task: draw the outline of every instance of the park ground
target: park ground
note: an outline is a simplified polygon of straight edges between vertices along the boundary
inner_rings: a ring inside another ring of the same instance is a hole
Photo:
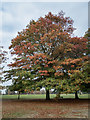
[[[88,95],[87,94],[79,95],[79,98],[81,99],[74,99],[74,95],[72,94],[68,94],[70,95],[60,95],[63,96],[63,99],[57,100],[53,99],[45,101],[45,95],[21,95],[21,99],[19,100],[17,100],[17,96],[15,95],[3,95],[2,98],[3,98],[2,103],[2,117],[5,118],[88,118],[89,112],[89,103],[90,99],[87,99]],[[50,95],[51,98],[53,98],[56,96],[54,95]]]

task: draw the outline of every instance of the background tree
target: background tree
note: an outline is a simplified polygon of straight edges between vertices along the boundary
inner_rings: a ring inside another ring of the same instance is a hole
[[[3,49],[3,46],[0,46],[0,76],[2,75],[2,72],[4,67],[3,63],[5,63],[7,59],[6,54],[7,56],[7,52]],[[0,77],[0,79],[1,80],[2,77]]]
[[[83,66],[83,68],[82,72],[83,78],[81,78],[85,81],[83,82],[82,82],[81,86],[80,86],[82,91],[84,92],[88,92],[89,94],[90,90],[90,86],[89,88],[90,84],[90,61],[86,61]]]
[[[70,91],[74,91],[76,94],[75,93],[76,98],[78,98],[77,93],[77,91],[81,89],[83,90],[83,89],[87,91],[87,88],[84,86],[89,86],[90,81],[89,80],[89,68],[88,64],[89,66],[88,55],[88,39],[85,39],[88,37],[86,37],[87,35],[87,31],[85,35],[83,38],[76,38],[78,37],[71,38],[70,43],[73,43],[74,45],[72,51],[73,52],[72,57],[74,59],[67,59],[63,62],[65,66],[66,64],[67,66],[66,65],[68,72],[70,76],[70,83],[72,87]],[[68,68],[69,66],[69,70]]]
[[[90,35],[90,28],[88,28],[88,29],[85,33],[84,37],[88,39],[88,49],[87,54],[89,57],[90,52],[90,48],[89,50],[90,44],[89,45]]]
[[[89,64],[90,66],[89,57],[89,53],[90,53],[89,49],[89,45],[90,33],[90,28],[88,28],[88,29],[85,33],[84,37],[88,39],[88,43],[87,41],[88,44],[87,45],[88,49],[86,53],[86,54],[88,57],[88,61],[84,62],[83,67],[82,65],[83,70],[82,71],[83,77],[86,82],[82,82],[81,86],[81,90],[85,92],[90,92],[90,86],[89,88],[90,84],[90,74],[89,76],[90,72],[89,73],[90,69]],[[87,81],[88,81],[88,82],[87,83]]]
[[[5,51],[3,46],[0,46],[0,88],[1,90],[4,89],[4,86],[2,86],[3,80],[3,70],[5,66],[6,60],[8,59],[7,56],[7,51]]]
[[[84,37],[89,38],[90,40],[89,36],[90,38],[90,28],[88,28],[88,29],[85,33]]]

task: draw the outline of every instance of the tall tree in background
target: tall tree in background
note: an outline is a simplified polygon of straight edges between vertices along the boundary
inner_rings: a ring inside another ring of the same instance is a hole
[[[81,58],[85,57],[85,55],[84,55],[86,48],[87,50],[86,43],[87,39],[85,38],[76,38],[78,37],[71,38],[71,35],[75,29],[73,27],[73,20],[69,17],[64,17],[64,13],[62,11],[57,15],[53,15],[50,11],[45,17],[41,17],[36,21],[32,20],[23,31],[19,32],[16,38],[12,39],[11,46],[8,48],[11,49],[11,54],[15,54],[17,57],[14,63],[8,65],[14,68],[14,67],[18,69],[19,68],[28,72],[29,71],[30,76],[28,77],[29,81],[33,81],[32,82],[31,86],[29,82],[28,81],[27,89],[40,89],[41,87],[45,87],[46,91],[46,99],[50,99],[49,94],[49,90],[53,88],[59,91],[71,92],[71,82],[72,82],[70,78],[74,71],[75,70],[80,70],[78,67],[78,62],[82,60],[82,61],[85,60]],[[23,83],[23,84],[27,84],[26,79]],[[33,77],[33,78],[30,77],[34,76]]]
[[[85,33],[84,37],[88,39],[88,40],[87,44],[88,43],[87,45],[88,49],[86,53],[87,57],[88,55],[88,60],[84,62],[83,66],[81,67],[83,68],[82,72],[83,80],[85,80],[85,82],[82,82],[81,86],[80,86],[82,91],[86,92],[90,92],[90,86],[89,88],[90,84],[90,61],[89,60],[90,52],[89,48],[90,44],[89,46],[90,34],[90,28],[88,28],[88,29]]]
[[[2,75],[3,77],[2,73],[3,74],[4,63],[6,63],[7,58],[8,60],[7,55],[7,51],[5,51],[3,46],[0,46],[0,84],[1,82],[0,89],[2,89],[6,87],[2,86],[3,79]]]
[[[70,84],[71,90],[69,91],[74,92],[75,92],[76,99],[77,97],[78,99],[77,95],[77,91],[81,89],[80,88],[81,84],[85,82],[88,83],[89,81],[89,79],[86,80],[84,77],[83,72],[83,68],[85,64],[88,60],[87,52],[88,50],[87,42],[88,42],[86,38],[82,37],[84,38],[73,37],[75,38],[71,38],[71,40],[69,40],[72,45],[73,43],[73,47],[72,51],[73,53],[71,58],[67,59],[63,62],[66,66],[67,65],[66,67],[67,71],[70,76]]]
[[[90,51],[89,46],[90,48],[89,40],[90,42],[90,28],[88,28],[88,29],[85,33],[84,37],[88,39],[88,50],[87,53],[89,57]]]
[[[90,38],[90,28],[88,28],[88,29],[85,33],[84,37],[89,38],[90,40],[89,36]]]

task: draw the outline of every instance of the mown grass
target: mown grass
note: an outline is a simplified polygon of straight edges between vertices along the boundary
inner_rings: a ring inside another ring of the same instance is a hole
[[[46,95],[44,94],[27,94],[25,95],[20,95],[20,99],[45,99],[46,97]],[[2,95],[2,99],[17,99],[18,97],[18,95]],[[66,98],[75,98],[75,95],[73,94],[61,94],[61,97]],[[81,94],[83,95],[78,94],[79,98],[82,99],[86,99],[90,98],[89,94]],[[50,94],[50,97],[51,99],[56,97],[56,94]]]

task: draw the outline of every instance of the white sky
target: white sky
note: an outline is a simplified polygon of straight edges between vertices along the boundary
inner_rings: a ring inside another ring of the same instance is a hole
[[[28,2],[2,2],[2,6],[0,10],[0,13],[2,13],[2,30],[0,32],[0,37],[2,33],[3,34],[2,39],[2,43],[5,47],[5,49],[8,49],[8,47],[10,44],[11,39],[15,37],[16,36],[18,31],[20,31],[25,28],[25,27],[29,22],[32,19],[37,20],[40,16],[44,16],[46,14],[51,11],[52,13],[56,14],[62,10],[65,12],[65,16],[70,16],[74,21],[74,27],[78,29],[74,32],[75,36],[79,36],[79,37],[84,35],[87,30],[88,26],[88,3],[86,2],[32,2],[34,3]]]
[[[32,1],[34,2],[30,2],[30,0],[19,0],[19,3],[18,0],[13,0],[13,3],[12,0],[3,0],[0,5],[0,18],[3,18],[1,19],[0,20],[0,38],[1,46],[2,44],[7,51],[10,45],[11,39],[12,39],[17,36],[17,32],[23,30],[25,27],[29,22],[29,21],[33,19],[36,20],[41,16],[45,17],[44,16],[49,12],[52,12],[54,14],[58,14],[62,9],[65,13],[65,16],[70,17],[74,20],[74,27],[77,28],[75,32],[74,31],[74,36],[76,36],[80,37],[84,35],[88,28],[88,0],[81,0],[80,2],[77,0],[71,2],[67,0],[62,2],[59,0],[48,0],[48,2],[44,2],[47,0],[43,0],[40,3],[41,0],[38,2],[35,2],[35,0]],[[11,60],[10,58],[9,62]]]

